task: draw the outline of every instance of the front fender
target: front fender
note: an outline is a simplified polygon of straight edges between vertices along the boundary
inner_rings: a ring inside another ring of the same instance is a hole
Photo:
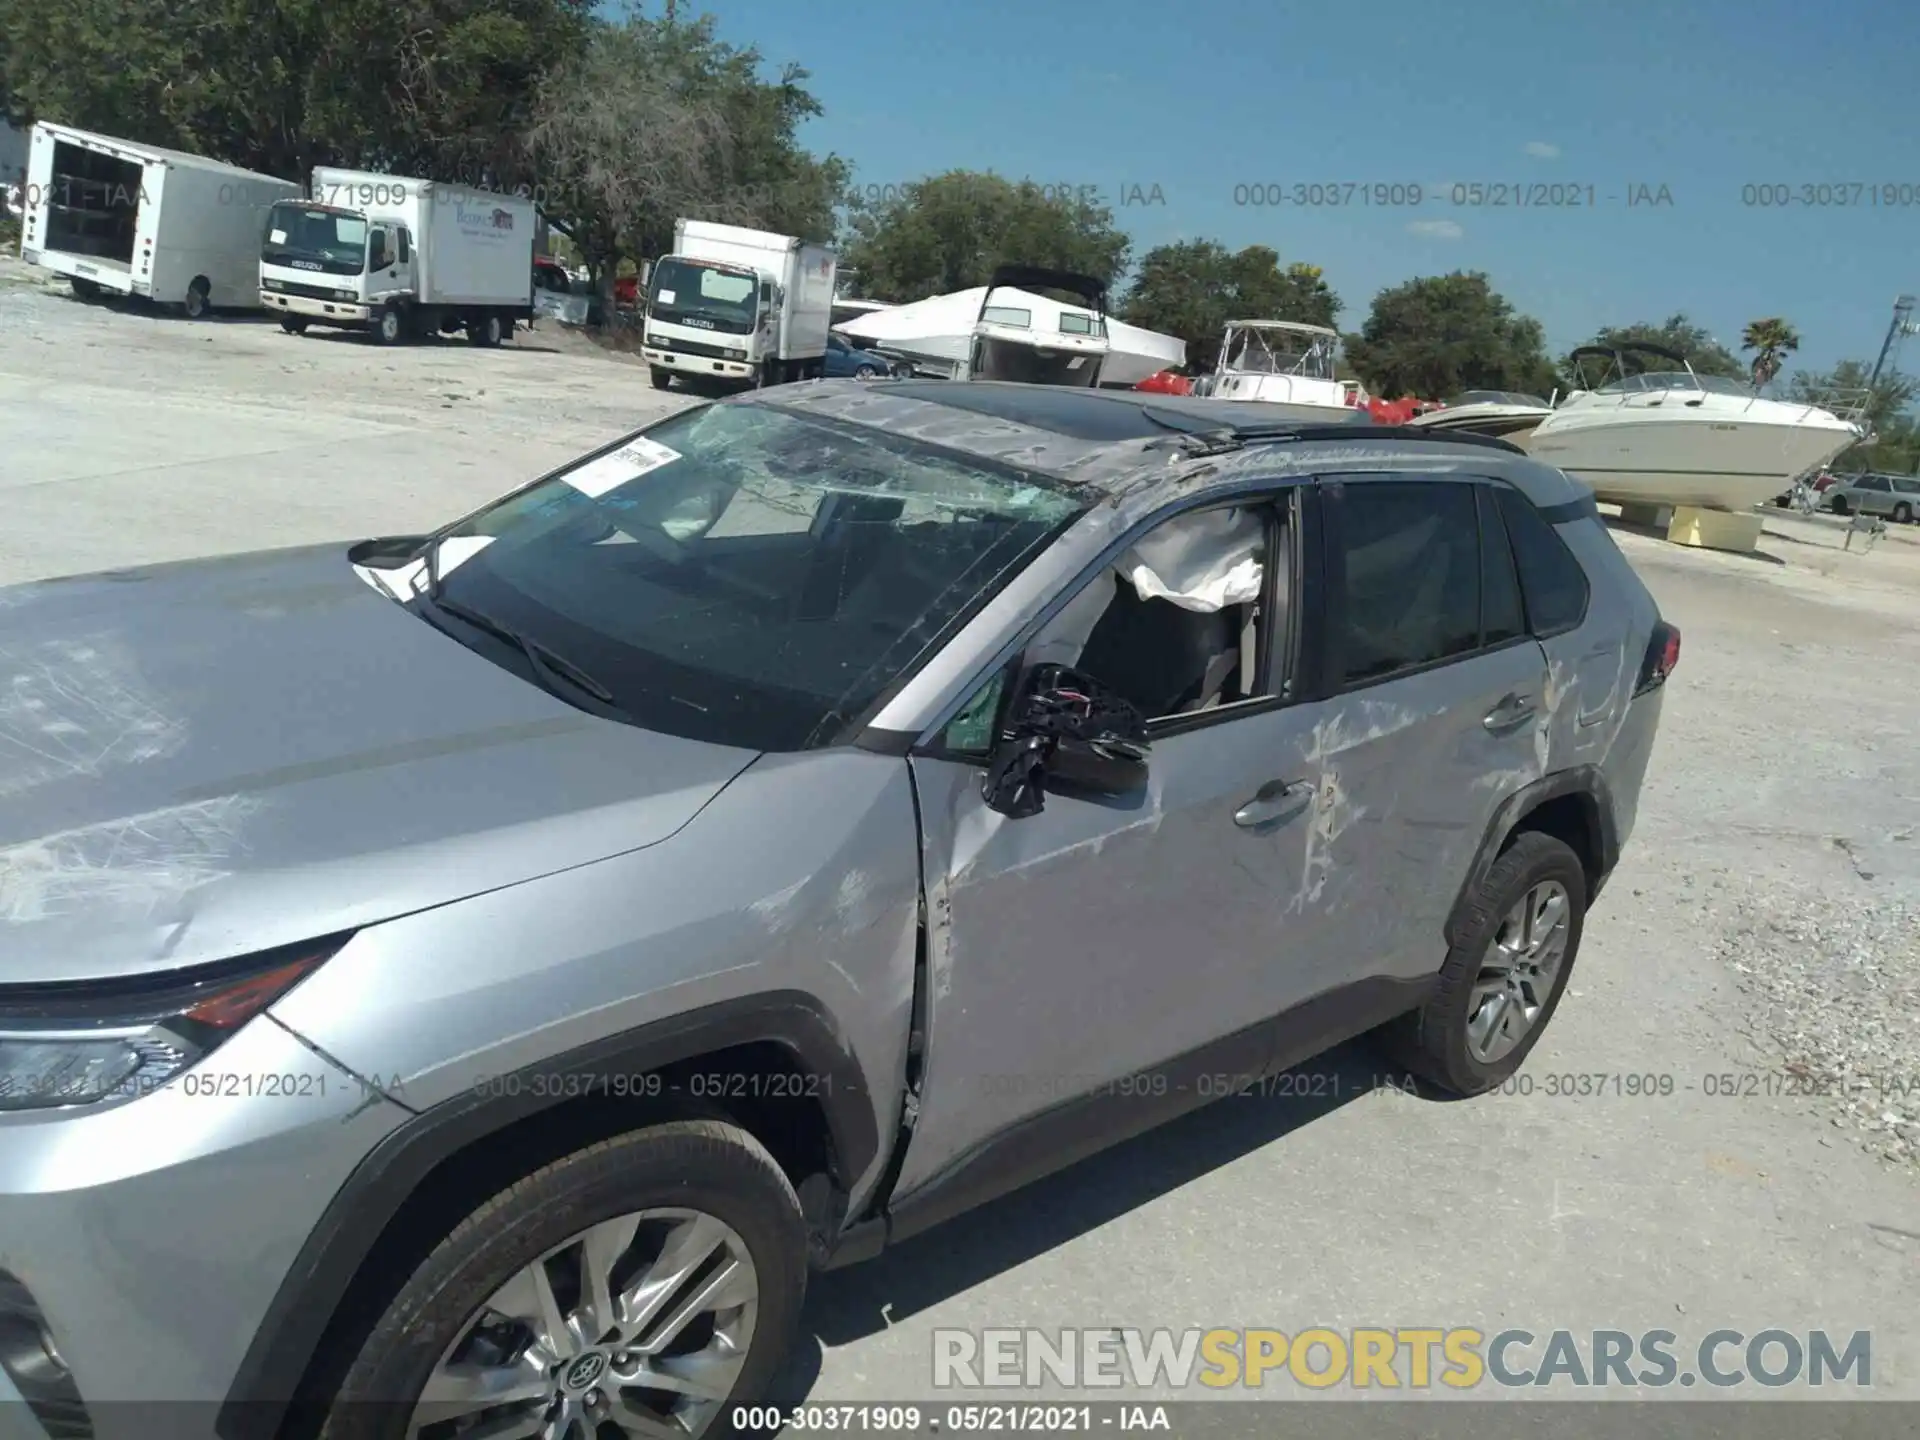
[[[824,1105],[834,1152],[844,1173],[858,1176],[878,1157],[878,1137],[865,1076],[831,1020],[811,997],[795,992],[775,992],[700,1008],[548,1058],[450,1099],[398,1126],[370,1151],[329,1205],[278,1289],[232,1384],[214,1427],[222,1440],[274,1440],[344,1297],[407,1201],[437,1168],[494,1135],[571,1099],[569,1079],[594,1087],[610,1076],[636,1076],[741,1045],[766,1041],[787,1050]]]

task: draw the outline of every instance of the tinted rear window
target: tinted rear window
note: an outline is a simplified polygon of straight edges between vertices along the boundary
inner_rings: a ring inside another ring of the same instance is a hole
[[[1497,492],[1525,602],[1529,627],[1535,635],[1550,635],[1575,627],[1584,619],[1590,589],[1584,571],[1555,529],[1520,492],[1502,486]]]

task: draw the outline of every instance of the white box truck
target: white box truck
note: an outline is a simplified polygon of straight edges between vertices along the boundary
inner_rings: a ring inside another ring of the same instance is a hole
[[[299,334],[312,325],[363,330],[385,345],[462,329],[475,346],[494,346],[533,315],[535,206],[530,198],[491,194],[452,184],[324,167],[314,170],[308,198],[274,205],[256,252],[258,298],[288,332]]]
[[[824,371],[836,276],[836,254],[828,247],[769,232],[682,218],[677,222],[674,252],[655,261],[650,274],[643,351],[655,389],[668,389],[673,377],[753,387],[821,377]]]
[[[33,126],[26,165],[21,244],[22,259],[66,277],[79,297],[93,300],[104,293],[142,297],[178,307],[194,319],[218,308],[258,309],[257,263],[266,214],[274,202],[301,194],[299,185],[202,157],[43,122]]]

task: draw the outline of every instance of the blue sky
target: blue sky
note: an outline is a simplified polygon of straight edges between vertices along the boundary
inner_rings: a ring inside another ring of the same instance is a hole
[[[1177,237],[1273,245],[1285,259],[1319,264],[1343,301],[1342,328],[1358,328],[1377,290],[1417,275],[1481,268],[1516,306],[1542,321],[1555,354],[1602,326],[1686,313],[1734,350],[1748,319],[1784,314],[1803,334],[1799,363],[1820,367],[1877,352],[1897,293],[1920,290],[1920,5],[1908,0],[1474,0],[1454,6],[1393,0],[1358,5],[1288,0],[891,0],[682,0],[682,12],[713,11],[724,39],[805,65],[827,113],[803,134],[810,148],[847,157],[859,186],[883,188],[951,168],[986,169],[1043,183],[1095,188],[1141,251]],[[1593,187],[1592,208],[1544,209],[1453,205],[1454,185]],[[1761,206],[1752,186],[1904,186],[1895,207]],[[1286,189],[1322,185],[1424,187],[1420,206],[1296,206]],[[1920,339],[1913,339],[1901,368],[1920,372]],[[1665,186],[1672,203],[1629,205]]]

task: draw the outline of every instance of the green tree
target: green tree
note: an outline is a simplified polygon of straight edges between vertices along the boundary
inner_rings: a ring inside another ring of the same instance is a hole
[[[815,157],[798,145],[797,130],[822,108],[805,87],[807,71],[789,64],[772,81],[762,77],[763,58],[757,49],[735,47],[718,39],[710,16],[689,23],[631,15],[620,21],[595,25],[584,48],[551,70],[538,88],[526,144],[548,218],[577,244],[608,300],[613,276],[623,258],[660,256],[671,248],[676,220],[683,217],[747,225],[825,242],[834,236],[836,202],[847,184],[848,168],[837,156]]]
[[[314,164],[342,164],[435,178],[504,184],[516,177],[534,89],[546,68],[584,44],[594,0],[197,0],[0,0],[0,63],[14,101],[36,115],[143,142],[182,148],[287,178],[302,178]]]
[[[1238,319],[1279,319],[1332,327],[1343,304],[1323,280],[1319,267],[1298,263],[1282,267],[1278,253],[1267,246],[1251,246],[1234,253],[1217,241],[1202,239],[1159,246],[1145,253],[1119,313],[1127,322],[1180,338],[1186,343],[1190,371],[1200,372],[1213,368],[1227,322]]]
[[[1721,345],[1706,330],[1693,324],[1684,313],[1676,313],[1660,324],[1643,323],[1603,328],[1586,344],[1611,349],[1624,342],[1654,343],[1687,358],[1697,374],[1740,379],[1750,379],[1750,367]],[[1588,360],[1576,369],[1570,355],[1561,359],[1561,373],[1569,388],[1588,388],[1601,382],[1599,361]],[[1652,356],[1627,354],[1621,360],[1627,375],[1671,369],[1670,363]]]
[[[1015,182],[991,172],[953,171],[911,182],[878,203],[850,196],[841,256],[872,297],[901,303],[986,284],[995,267],[1013,262],[1090,274],[1111,286],[1125,268],[1131,240],[1114,227],[1111,210],[1084,195],[1054,193],[1030,182]]]
[[[1799,348],[1800,338],[1795,328],[1783,318],[1772,317],[1751,321],[1743,331],[1741,350],[1756,352],[1750,364],[1750,374],[1755,391],[1762,389],[1778,375],[1786,356]]]
[[[1920,382],[1886,369],[1869,391],[1870,363],[1858,360],[1844,360],[1829,371],[1796,371],[1787,382],[1784,399],[1831,409],[1861,406],[1873,440],[1849,451],[1836,464],[1848,470],[1874,470],[1903,474],[1915,473],[1920,463],[1920,424],[1911,410],[1920,393]]]
[[[1418,278],[1379,292],[1359,334],[1346,337],[1346,359],[1375,395],[1445,400],[1466,389],[1496,389],[1546,393],[1555,383],[1553,367],[1545,355],[1543,329],[1537,321],[1516,311],[1504,297],[1492,290],[1483,272],[1456,272],[1443,276]]]

